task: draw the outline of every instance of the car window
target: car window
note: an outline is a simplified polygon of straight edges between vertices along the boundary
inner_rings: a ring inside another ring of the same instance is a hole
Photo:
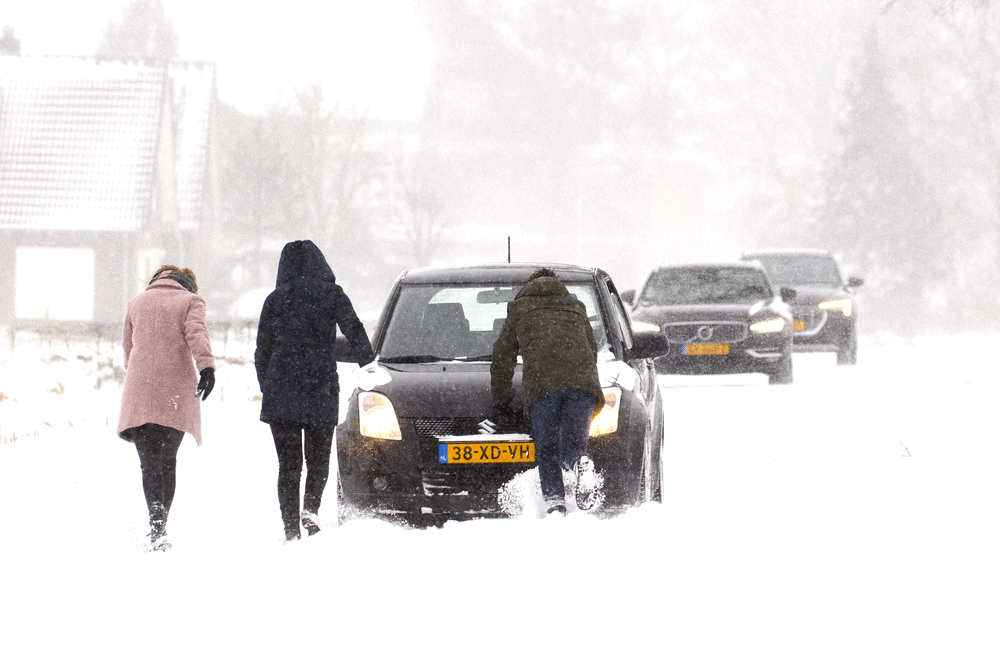
[[[787,286],[806,285],[817,285],[840,286],[843,281],[836,262],[830,255],[763,255],[761,256],[748,256],[749,259],[756,259],[762,264],[773,282],[777,285]]]
[[[618,323],[624,344],[626,349],[630,349],[633,345],[632,327],[630,318],[623,305],[616,289],[612,281],[609,278],[605,283],[611,297],[611,301],[613,308],[613,317]]]
[[[404,285],[386,324],[385,334],[378,353],[383,359],[421,357],[488,360],[492,353],[492,348],[506,320],[508,302],[515,297],[522,285],[464,284],[460,285]],[[593,284],[566,283],[568,291],[584,304],[600,350],[609,348]]]
[[[758,269],[741,267],[679,267],[656,271],[649,278],[640,297],[640,303],[658,305],[717,304],[752,304],[760,300],[773,298],[774,294],[766,276]]]

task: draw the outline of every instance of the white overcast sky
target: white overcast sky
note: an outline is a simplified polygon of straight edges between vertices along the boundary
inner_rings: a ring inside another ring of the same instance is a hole
[[[179,55],[181,59],[213,61],[217,64],[219,98],[251,113],[262,112],[281,95],[296,86],[321,83],[328,100],[369,109],[372,114],[385,117],[415,117],[420,110],[432,55],[429,39],[417,21],[409,0],[290,0],[255,3],[233,0],[162,0],[167,14],[171,17],[179,37]],[[109,20],[118,20],[129,0],[0,0],[0,24],[14,27],[23,55],[92,55]]]

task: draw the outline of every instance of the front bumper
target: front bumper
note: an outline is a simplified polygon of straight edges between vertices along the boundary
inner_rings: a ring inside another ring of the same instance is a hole
[[[685,346],[672,347],[670,354],[655,360],[656,367],[658,372],[670,374],[727,374],[761,372],[770,373],[775,371],[787,355],[789,343],[743,347],[730,344],[727,354],[685,354]]]
[[[846,316],[840,310],[827,310],[812,306],[800,306],[793,308],[794,324],[793,344],[795,351],[812,352],[834,352],[852,346],[856,338],[856,315]]]
[[[345,504],[349,512],[398,519],[409,524],[432,518],[463,519],[510,516],[517,508],[504,504],[502,493],[505,486],[518,475],[535,467],[537,463],[503,463],[449,464],[439,462],[439,439],[427,433],[428,421],[400,418],[403,439],[399,441],[379,440],[362,436],[346,422],[338,428],[337,447],[339,478]],[[635,457],[627,455],[628,448],[641,447],[645,423],[629,399],[622,407],[618,431],[613,433],[589,438],[588,451],[600,472],[615,479],[629,479],[635,475],[623,466]],[[451,422],[449,428],[455,431],[468,431],[475,420],[433,420]]]

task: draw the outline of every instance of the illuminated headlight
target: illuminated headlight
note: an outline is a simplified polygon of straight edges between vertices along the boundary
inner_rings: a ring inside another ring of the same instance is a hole
[[[757,333],[774,333],[782,331],[785,326],[785,321],[780,318],[775,318],[758,322],[750,326],[750,330]]]
[[[843,299],[841,300],[833,300],[819,303],[818,308],[826,310],[842,310],[844,317],[850,317],[852,313],[852,301],[849,299]]]
[[[402,440],[398,421],[391,402],[385,395],[373,392],[360,392],[358,401],[360,416],[360,432],[362,436],[390,440]]]
[[[636,322],[632,322],[632,327],[634,332],[660,332],[660,326],[652,323],[644,322]]]
[[[614,432],[617,430],[621,395],[621,389],[617,388],[605,388],[604,393],[605,403],[601,410],[594,418],[591,425],[589,436],[593,437]]]

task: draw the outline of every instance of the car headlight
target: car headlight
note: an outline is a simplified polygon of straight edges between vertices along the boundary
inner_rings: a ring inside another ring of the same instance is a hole
[[[605,388],[604,393],[605,403],[600,412],[596,415],[592,421],[589,436],[592,437],[608,434],[616,431],[618,427],[618,419],[621,395],[621,389],[616,388]]]
[[[819,303],[818,306],[820,309],[831,310],[842,310],[844,317],[850,317],[852,313],[852,301],[849,299],[841,299],[839,300],[833,300]]]
[[[632,321],[632,327],[634,332],[639,332],[643,331],[652,332],[660,332],[661,330],[660,326],[655,324],[646,322],[638,321]]]
[[[781,318],[775,318],[755,323],[750,326],[750,330],[757,333],[774,333],[782,331],[785,326],[785,320]]]
[[[402,440],[398,421],[391,401],[383,394],[372,392],[360,392],[358,399],[360,418],[360,432],[362,436],[388,440]]]

